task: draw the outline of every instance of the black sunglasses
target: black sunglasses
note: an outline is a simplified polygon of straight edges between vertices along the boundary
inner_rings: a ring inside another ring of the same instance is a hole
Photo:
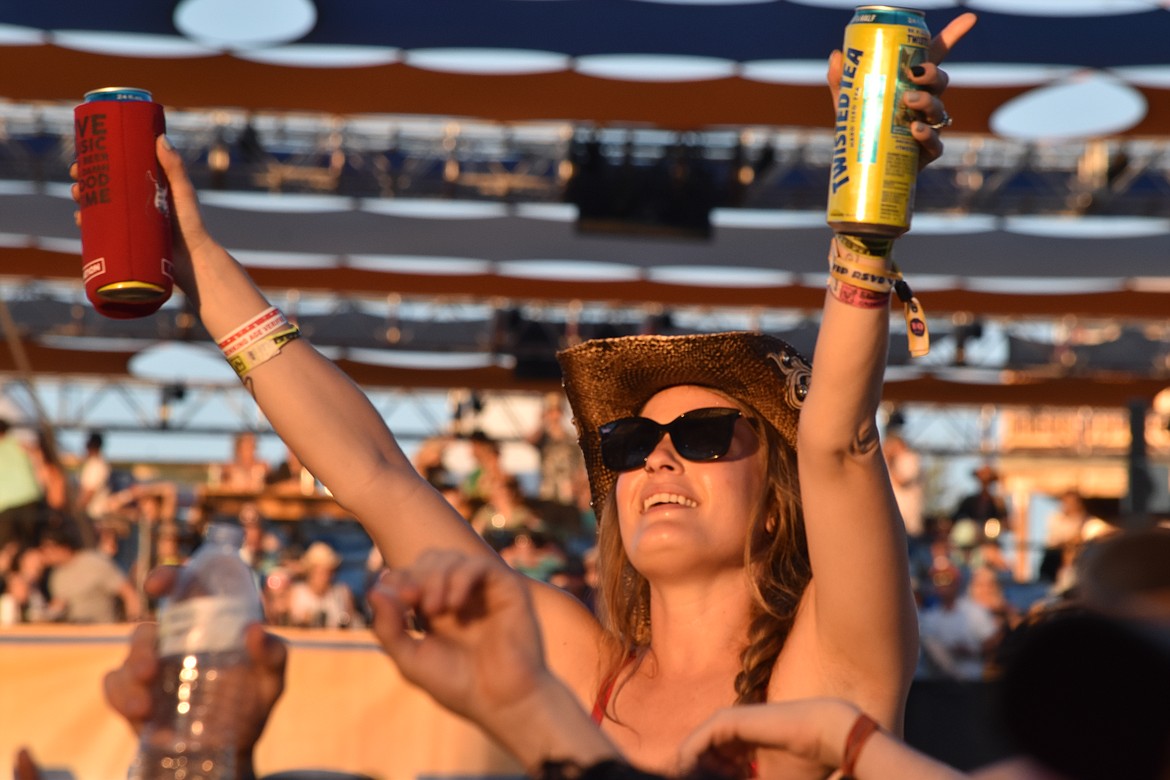
[[[674,448],[682,457],[692,461],[713,461],[727,454],[733,437],[735,422],[742,414],[736,409],[720,407],[695,409],[679,416],[669,423],[663,424],[644,417],[627,417],[603,424],[599,427],[602,461],[612,471],[622,472],[641,468],[665,434],[669,433]]]

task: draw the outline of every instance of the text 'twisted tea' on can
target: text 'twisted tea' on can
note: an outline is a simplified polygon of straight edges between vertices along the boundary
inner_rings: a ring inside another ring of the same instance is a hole
[[[75,136],[81,221],[83,275],[88,299],[101,314],[114,318],[130,318],[152,314],[170,297],[173,287],[172,242],[168,185],[156,158],[156,137],[166,132],[162,106],[154,102],[149,91],[131,88],[105,88],[86,93],[84,102],[75,108]]]
[[[834,145],[831,165],[827,221],[836,232],[896,238],[910,227],[918,162],[918,145],[911,133],[912,113],[901,105],[903,92],[917,88],[910,79],[910,69],[926,60],[931,36],[920,11],[883,5],[858,6],[846,30],[842,51],[844,64],[835,114]]]

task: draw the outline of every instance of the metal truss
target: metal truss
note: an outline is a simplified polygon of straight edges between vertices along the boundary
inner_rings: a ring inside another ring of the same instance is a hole
[[[439,299],[424,297],[318,294],[289,291],[278,304],[296,318],[303,331],[334,358],[347,357],[347,350],[362,350],[383,355],[422,353],[489,360],[510,358],[552,361],[553,352],[578,340],[644,333],[685,333],[748,329],[772,332],[811,353],[819,313],[802,310],[700,306],[616,305],[603,302],[484,299]],[[904,348],[904,328],[900,322],[892,322],[891,366],[907,376],[927,372],[948,374],[965,381],[987,381],[994,372],[1008,370],[1049,377],[1091,376],[1104,371],[1119,376],[1164,377],[1170,385],[1170,327],[1159,321],[1126,321],[1065,317],[1058,321],[1037,318],[985,317],[957,312],[932,324],[932,349],[927,357],[911,360]],[[97,315],[76,285],[24,279],[20,284],[0,285],[0,300],[11,313],[13,332],[51,346],[61,342],[73,348],[139,352],[158,343],[187,344],[210,351],[208,336],[179,299],[152,317],[116,321]]]
[[[227,437],[243,431],[275,436],[275,432],[243,386],[119,378],[99,379],[64,376],[27,378],[0,373],[0,417],[8,417],[15,426],[46,425],[60,434],[82,434],[89,432],[148,434],[164,437]],[[539,418],[539,394],[524,392],[363,388],[371,403],[395,433],[395,437],[408,451],[430,437],[465,435],[484,427],[501,442],[523,442]]]
[[[552,202],[562,200],[582,144],[595,141],[609,164],[655,165],[667,155],[684,153],[710,167],[719,186],[720,205],[753,208],[822,208],[832,141],[829,133],[789,128],[744,128],[683,134],[643,128],[597,128],[561,123],[509,126],[444,117],[383,116],[347,119],[315,115],[169,111],[167,131],[186,156],[198,187],[277,192],[317,192],[365,197],[431,197]],[[1163,215],[1170,195],[1170,140],[1140,138],[1029,144],[987,136],[947,135],[948,153],[920,177],[917,210],[1008,214],[1063,213]],[[39,404],[52,427],[65,431],[102,430],[221,436],[243,430],[272,432],[250,398],[240,387],[129,379],[24,378],[0,374],[0,398],[32,420]],[[0,104],[0,179],[64,183],[73,153],[72,106],[51,104]],[[636,330],[650,320],[699,329],[785,329],[807,321],[807,312],[622,309],[593,305],[577,310],[529,302],[515,304],[514,311],[523,321],[560,332],[569,321]],[[500,347],[499,312],[514,305],[510,302],[451,303],[397,299],[379,302],[388,346],[417,347],[429,327],[451,325],[456,330],[477,317],[474,347],[486,351]],[[905,432],[912,445],[940,458],[994,456],[997,410],[977,407],[922,407],[912,409]],[[956,322],[939,333],[927,367],[1000,368],[1008,361],[1010,336],[1034,336],[1060,346],[1065,323],[977,323]],[[479,419],[472,400],[453,401],[449,394],[370,388],[370,399],[407,446]],[[362,312],[370,301],[337,301],[321,322]],[[520,439],[527,411],[499,415],[514,422],[501,437]],[[453,409],[472,408],[473,414],[455,419]],[[1054,359],[1070,354],[1053,348]],[[532,402],[517,394],[516,405]],[[167,338],[154,332],[142,338]],[[312,301],[295,302],[308,310]]]
[[[455,118],[388,116],[352,118],[284,113],[268,114],[222,111],[168,112],[168,133],[187,158],[192,177],[199,188],[279,192],[316,192],[358,197],[410,197],[542,202],[561,201],[584,144],[595,144],[608,165],[650,167],[680,157],[705,168],[714,189],[715,205],[727,207],[822,209],[833,138],[828,131],[786,128],[745,128],[682,133],[646,128],[598,128],[563,123],[507,125]],[[1060,142],[1028,143],[981,135],[947,135],[947,154],[920,175],[915,210],[1000,214],[1070,214],[1163,215],[1170,192],[1170,140],[1162,138],[1095,139]],[[73,151],[71,105],[0,103],[0,179],[65,182]]]

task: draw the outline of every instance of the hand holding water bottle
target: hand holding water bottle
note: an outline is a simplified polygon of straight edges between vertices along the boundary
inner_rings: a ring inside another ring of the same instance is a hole
[[[158,570],[148,579],[147,588],[152,595],[171,594],[160,612],[161,625],[141,623],[132,636],[130,651],[122,666],[105,676],[105,692],[110,704],[128,720],[140,738],[140,752],[130,776],[160,778],[174,776],[222,780],[253,777],[252,751],[284,686],[285,644],[259,626],[259,597],[251,572],[238,557],[238,543],[215,541],[218,530],[213,526],[208,540],[185,567]]]

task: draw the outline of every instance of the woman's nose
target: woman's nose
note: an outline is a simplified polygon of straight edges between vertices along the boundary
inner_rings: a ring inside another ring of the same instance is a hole
[[[645,469],[649,471],[664,469],[677,469],[681,464],[682,458],[674,447],[669,434],[665,434],[647,457],[645,463]]]

